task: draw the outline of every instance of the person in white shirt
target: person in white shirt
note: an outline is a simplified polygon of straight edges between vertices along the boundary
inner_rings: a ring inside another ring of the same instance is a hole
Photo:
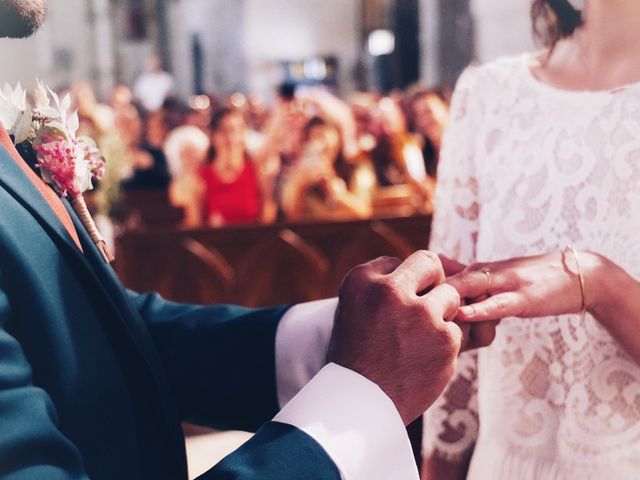
[[[135,99],[139,101],[143,108],[149,112],[154,112],[162,108],[165,101],[172,93],[174,89],[174,80],[171,74],[163,70],[161,61],[158,56],[154,55],[147,60],[146,70],[135,80],[133,91]]]

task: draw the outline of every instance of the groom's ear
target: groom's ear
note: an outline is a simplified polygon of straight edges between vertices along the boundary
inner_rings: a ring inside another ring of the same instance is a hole
[[[0,37],[11,38],[25,38],[34,34],[45,21],[47,14],[47,0],[0,0]]]

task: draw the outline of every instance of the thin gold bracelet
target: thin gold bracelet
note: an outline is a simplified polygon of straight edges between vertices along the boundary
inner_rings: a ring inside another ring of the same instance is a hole
[[[584,317],[586,313],[586,307],[585,286],[585,282],[580,265],[579,257],[577,251],[570,244],[564,249],[572,254],[575,260],[576,268],[576,272],[579,278],[580,289],[581,297],[581,311],[580,313],[581,317]]]

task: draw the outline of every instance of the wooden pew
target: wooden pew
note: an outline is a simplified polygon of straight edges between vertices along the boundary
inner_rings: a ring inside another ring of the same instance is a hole
[[[231,302],[248,306],[260,306],[313,300],[337,294],[342,278],[353,266],[382,255],[405,257],[415,250],[427,247],[431,217],[427,215],[402,218],[385,218],[362,221],[282,224],[263,226],[248,226],[218,229],[137,231],[126,233],[117,240],[117,270],[125,285],[137,291],[155,290],[170,299],[183,302],[210,303]]]

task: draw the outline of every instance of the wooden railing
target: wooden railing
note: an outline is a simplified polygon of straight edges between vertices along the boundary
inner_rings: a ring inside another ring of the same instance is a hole
[[[354,266],[382,255],[405,257],[414,251],[427,245],[431,217],[425,215],[402,218],[391,218],[346,222],[305,224],[301,223],[215,229],[130,232],[120,238],[117,247],[117,270],[126,286],[138,291],[153,290],[174,301],[202,303],[234,303],[249,306],[262,306],[313,300],[336,295],[342,278]]]

